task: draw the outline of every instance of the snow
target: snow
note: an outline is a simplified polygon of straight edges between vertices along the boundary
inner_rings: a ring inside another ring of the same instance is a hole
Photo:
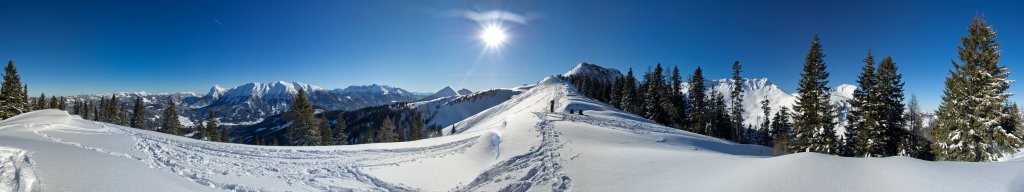
[[[771,149],[753,145],[744,145],[661,126],[582,96],[558,78],[548,78],[509,99],[460,121],[457,134],[408,142],[336,146],[289,147],[281,146],[255,146],[201,141],[149,131],[84,120],[57,110],[43,110],[26,113],[0,122],[0,153],[3,187],[24,186],[53,191],[212,191],[219,189],[242,191],[533,191],[1017,191],[1024,190],[1024,161],[973,163],[951,162],[930,162],[902,157],[880,158],[849,158],[810,153],[802,153],[773,157]],[[33,176],[9,176],[9,169],[30,170]],[[584,115],[564,113],[568,107],[585,110]],[[549,101],[556,101],[555,113],[548,112]],[[9,182],[9,178],[25,178]]]

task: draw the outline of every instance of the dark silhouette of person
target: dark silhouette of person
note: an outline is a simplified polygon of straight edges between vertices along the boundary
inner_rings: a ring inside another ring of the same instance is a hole
[[[550,112],[552,112],[553,114],[554,110],[554,105],[555,101],[553,100],[551,100],[550,103]]]

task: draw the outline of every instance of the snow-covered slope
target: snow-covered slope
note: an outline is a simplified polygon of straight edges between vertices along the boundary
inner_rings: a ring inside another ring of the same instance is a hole
[[[0,122],[0,147],[20,163],[2,164],[17,170],[33,170],[31,175],[7,176],[26,172],[0,172],[0,178],[31,178],[2,183],[9,188],[35,183],[33,188],[57,191],[211,191],[216,189],[282,191],[366,190],[479,191],[841,191],[1019,191],[1024,188],[1024,161],[989,163],[929,162],[902,157],[882,158],[846,158],[807,153],[770,157],[770,149],[752,145],[744,145],[664,127],[581,96],[559,78],[550,78],[500,104],[459,122],[458,134],[409,142],[340,146],[298,147],[274,147],[204,142],[147,131],[82,120],[57,110],[34,111]],[[567,106],[585,110],[585,115],[565,114]],[[555,103],[554,113],[548,111],[551,100]]]
[[[424,114],[426,118],[425,127],[437,126],[442,127],[446,127],[473,115],[506,101],[515,95],[522,93],[520,89],[492,89],[459,96],[450,96],[427,101],[416,102],[407,104],[407,107],[412,108]]]

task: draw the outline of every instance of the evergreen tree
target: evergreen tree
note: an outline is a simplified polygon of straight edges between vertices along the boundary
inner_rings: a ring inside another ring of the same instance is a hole
[[[231,140],[227,129],[226,127],[224,128],[219,128],[220,130],[220,136],[218,137],[219,141],[224,142],[231,142]],[[278,146],[280,145],[276,138],[273,141],[273,145]]]
[[[744,113],[743,104],[743,98],[742,79],[740,75],[741,69],[740,61],[736,60],[732,66],[733,71],[732,76],[733,84],[733,88],[730,93],[732,104],[730,115],[732,119],[732,129],[733,127],[732,140],[735,141],[740,141],[742,135],[740,131],[743,127],[743,119],[742,114]]]
[[[639,98],[640,97],[637,93],[636,84],[637,84],[636,79],[633,74],[632,70],[630,67],[623,83],[624,83],[622,90],[622,100],[620,105],[622,110],[627,112],[640,115]]]
[[[645,74],[645,79],[641,87],[643,90],[643,110],[645,113],[644,117],[659,123],[665,124],[667,121],[666,115],[667,111],[665,111],[662,105],[664,97],[663,93],[664,87],[663,69],[660,63],[658,63],[652,72]]]
[[[37,103],[36,101],[36,106],[35,108],[40,110],[43,109],[47,109],[48,107],[48,103],[46,102],[46,98],[45,93],[41,93],[40,98],[39,96]]]
[[[763,145],[769,147],[773,146],[774,141],[773,139],[775,135],[771,132],[771,119],[770,121],[771,114],[770,101],[767,96],[761,101],[761,108],[763,112],[764,118],[760,127],[762,132],[765,132],[761,136],[760,140]]]
[[[674,66],[671,78],[671,86],[669,92],[671,96],[670,100],[672,107],[667,110],[672,110],[675,112],[675,116],[672,117],[675,123],[676,124],[672,126],[681,129],[687,129],[687,122],[688,118],[687,114],[686,99],[684,94],[680,90],[684,83],[678,69],[678,67]]]
[[[789,143],[791,142],[789,139],[790,134],[793,130],[793,126],[790,119],[790,115],[787,107],[781,107],[773,118],[769,134],[772,135],[773,144],[773,148],[779,151],[789,150]]]
[[[108,122],[111,123],[121,125],[125,125],[125,120],[121,112],[119,104],[119,101],[115,94],[112,94],[111,98],[108,102],[107,110]]]
[[[92,105],[93,111],[92,115],[93,121],[101,121],[101,118],[100,107],[104,101],[102,100],[104,100],[102,97],[100,103],[98,107],[96,104],[94,104]]]
[[[318,129],[317,134],[318,132],[320,139],[320,143],[317,145],[333,145],[333,143],[331,133],[334,133],[331,129],[330,123],[328,121],[325,113],[321,113],[318,117],[317,120],[318,124],[317,129]]]
[[[827,86],[829,73],[827,72],[822,49],[819,38],[815,34],[805,61],[804,70],[801,74],[801,79],[797,88],[799,96],[794,107],[796,115],[794,128],[795,128],[790,150],[796,152],[816,152],[828,154],[837,154],[837,143],[833,128],[835,111],[829,102],[829,89]]]
[[[865,65],[857,81],[859,86],[853,93],[854,98],[850,101],[851,107],[847,116],[847,123],[844,144],[840,154],[846,156],[872,156],[876,157],[882,155],[882,145],[878,142],[883,135],[878,123],[879,108],[881,107],[879,100],[879,93],[876,89],[878,82],[876,72],[874,65],[875,61],[869,49],[864,60]]]
[[[292,145],[298,146],[307,145],[320,145],[320,139],[316,119],[314,115],[313,107],[307,97],[307,92],[303,89],[299,89],[297,94],[294,96],[291,108],[288,113],[288,115],[292,122],[292,124],[287,130],[287,135]]]
[[[217,130],[218,128],[218,124],[213,111],[208,111],[208,117],[206,121],[205,128],[204,132],[208,135],[208,140],[213,141],[224,141],[224,139],[220,137],[220,135]]]
[[[972,23],[968,28],[969,35],[961,38],[962,45],[957,47],[960,63],[952,62],[954,68],[946,78],[944,94],[942,98],[942,102],[937,112],[937,121],[933,132],[935,141],[933,147],[937,160],[970,161],[994,161],[1001,157],[1009,155],[1016,149],[1020,147],[1020,139],[1007,133],[1005,129],[1000,127],[999,123],[1005,116],[999,110],[1010,94],[1005,92],[1009,86],[1008,76],[1010,71],[1004,66],[999,64],[1000,52],[998,51],[999,43],[995,41],[996,32],[979,17],[975,17]]]
[[[423,123],[421,114],[417,112],[413,112],[410,121],[410,127],[412,135],[410,140],[414,140],[423,139],[424,137],[422,133],[422,127]]]
[[[689,131],[701,134],[708,134],[707,128],[708,124],[707,118],[708,108],[706,102],[708,99],[705,94],[704,78],[700,67],[698,67],[690,77],[689,80],[689,89],[687,93],[687,108],[686,110],[688,119],[687,123],[689,124]]]
[[[925,160],[934,160],[934,155],[931,150],[931,143],[925,136],[924,116],[916,96],[912,96],[908,106],[907,114],[906,115],[908,126],[910,133],[902,143],[901,146],[906,153],[905,155]]]
[[[709,108],[707,112],[708,119],[709,124],[705,134],[711,136],[729,140],[735,137],[733,135],[732,119],[729,114],[727,105],[723,95],[717,91],[712,91],[710,97]],[[733,140],[737,143],[744,143],[740,140]]]
[[[58,104],[58,109],[63,110],[67,110],[67,101],[65,97],[63,96],[61,96]]]
[[[339,112],[338,116],[337,121],[336,127],[333,129],[334,133],[333,132],[334,139],[338,145],[346,145],[348,144],[347,129],[346,121],[345,121],[343,112]]]
[[[172,99],[168,99],[167,105],[163,113],[162,127],[160,131],[168,134],[177,135],[181,135],[182,133],[181,126],[178,115],[176,109],[175,103]]]
[[[878,83],[876,89],[880,106],[879,111],[879,127],[882,131],[883,136],[879,138],[879,143],[884,149],[882,155],[887,156],[897,155],[900,139],[905,137],[907,134],[905,127],[906,121],[903,115],[905,111],[903,88],[904,84],[901,79],[902,75],[897,72],[897,68],[891,57],[886,56],[880,63],[877,73]]]
[[[13,60],[9,60],[8,64],[5,68],[5,73],[3,76],[3,82],[0,86],[0,119],[6,119],[22,113],[27,112],[28,104],[28,100],[21,94],[24,94],[22,89],[24,88],[17,70],[13,64]]]
[[[396,133],[394,124],[391,119],[388,115],[383,121],[381,126],[378,130],[377,136],[377,141],[382,143],[389,142],[395,142],[399,141],[399,137],[397,131]]]
[[[624,78],[618,77],[620,78],[615,78],[612,85],[608,104],[613,107],[620,109],[622,109],[621,104],[620,106],[622,99],[622,89]]]
[[[141,97],[136,97],[136,99],[134,103],[133,115],[131,119],[130,124],[129,126],[132,127],[142,129],[146,129],[145,124],[145,111],[144,109],[145,107]]]
[[[58,104],[58,100],[55,96],[51,96],[48,106],[48,109],[58,109],[59,105]]]

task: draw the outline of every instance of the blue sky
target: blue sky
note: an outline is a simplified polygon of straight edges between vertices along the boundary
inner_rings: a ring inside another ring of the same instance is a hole
[[[374,83],[392,85],[414,91],[434,91],[447,85],[475,90],[532,83],[544,77],[565,71],[582,60],[624,70],[631,67],[640,73],[655,64],[676,65],[687,74],[700,65],[710,78],[727,78],[731,61],[740,60],[746,77],[766,77],[788,92],[794,91],[811,36],[820,33],[833,85],[854,82],[867,48],[879,58],[891,54],[905,76],[907,94],[917,94],[927,109],[938,106],[944,79],[956,55],[955,48],[973,16],[982,15],[997,30],[1003,56],[1001,62],[1015,72],[1024,68],[1024,21],[1024,4],[1011,1],[603,1],[383,1],[379,0],[309,1],[208,1],[198,0],[164,1],[0,1],[0,58],[14,60],[31,92],[63,95],[123,91],[171,92],[188,91],[203,93],[213,84],[230,87],[249,82],[301,81],[331,88]],[[459,15],[468,11],[482,12],[500,10],[526,16],[526,23],[503,22],[510,39],[498,50],[487,50],[477,37],[482,25]],[[1020,85],[1012,85],[1010,92],[1024,93]],[[1012,80],[1021,76],[1014,72]]]

